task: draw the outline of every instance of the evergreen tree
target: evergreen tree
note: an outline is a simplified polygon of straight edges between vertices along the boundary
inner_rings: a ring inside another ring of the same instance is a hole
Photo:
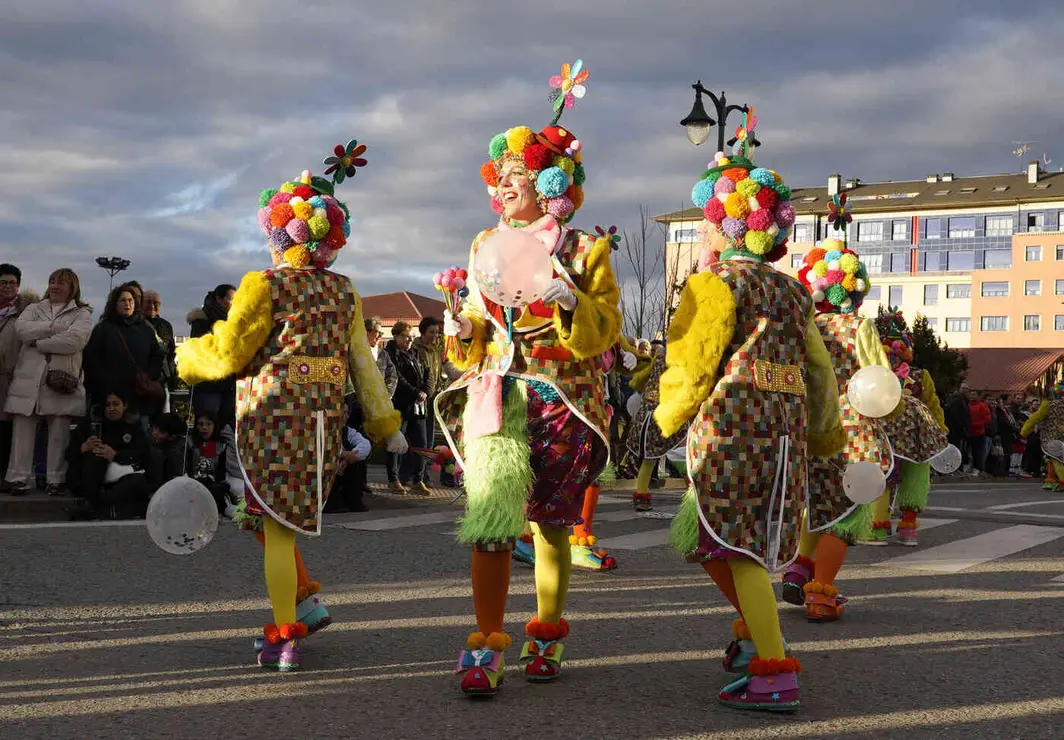
[[[909,332],[913,342],[913,364],[928,371],[935,385],[937,393],[943,401],[958,390],[968,371],[968,361],[965,355],[940,341],[924,316],[918,314]]]

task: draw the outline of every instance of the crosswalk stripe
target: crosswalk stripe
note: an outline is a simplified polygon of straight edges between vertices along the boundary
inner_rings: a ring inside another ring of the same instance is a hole
[[[1062,575],[1057,576],[1052,579],[1051,578],[1051,582],[1058,583],[1064,583],[1064,574],[1060,574]]]
[[[664,527],[633,534],[599,540],[598,545],[609,550],[638,550],[667,544],[669,536],[669,527]]]
[[[940,526],[956,523],[959,520],[953,519],[952,519],[919,518],[919,530],[922,531]]]
[[[1064,536],[1064,529],[1057,527],[1047,527],[1031,525],[1016,525],[956,541],[907,555],[894,558],[875,564],[880,567],[886,566],[940,573],[957,573],[986,562],[1011,555],[1033,547],[1053,541]]]
[[[352,530],[373,531],[383,531],[448,522],[453,524],[457,514],[453,511],[441,511],[422,514],[389,517],[352,522],[338,523],[339,527]]]

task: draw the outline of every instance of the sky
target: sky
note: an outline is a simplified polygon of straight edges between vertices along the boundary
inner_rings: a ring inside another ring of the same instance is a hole
[[[352,211],[352,236],[336,264],[363,295],[401,290],[433,295],[431,275],[448,264],[465,264],[471,239],[495,220],[479,173],[491,136],[517,124],[540,130],[551,118],[548,77],[580,57],[590,73],[587,96],[561,119],[583,142],[587,197],[572,226],[638,228],[640,205],[660,214],[689,205],[690,189],[714,153],[715,131],[702,147],[691,146],[678,122],[690,111],[696,78],[734,103],[751,103],[759,116],[757,162],[776,170],[793,186],[822,185],[831,172],[868,181],[915,179],[948,170],[960,176],[1015,171],[1044,153],[1064,166],[1064,99],[1057,78],[1064,65],[1064,16],[1056,0],[1004,3],[997,0],[894,0],[890,3],[778,0],[537,1],[435,0],[352,3],[346,0],[170,0],[167,4],[126,0],[0,0],[0,257],[24,270],[24,287],[42,292],[51,270],[71,266],[81,277],[84,296],[100,311],[109,280],[94,258],[115,255],[132,260],[127,276],[161,292],[164,314],[182,334],[186,315],[212,287],[268,265],[268,251],[255,221],[258,193],[310,169],[319,175],[332,147],[353,137],[368,145],[368,166],[337,189]],[[1011,154],[1015,141],[1034,141],[1022,162]]]

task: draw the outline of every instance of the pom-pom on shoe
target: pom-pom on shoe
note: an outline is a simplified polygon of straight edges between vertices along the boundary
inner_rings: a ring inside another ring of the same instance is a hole
[[[814,623],[836,621],[840,619],[843,613],[845,600],[838,597],[838,590],[835,586],[828,584],[822,584],[815,581],[811,581],[805,585],[805,599],[807,621]]]
[[[307,635],[306,625],[297,622],[278,626],[269,623],[264,629],[265,642],[257,657],[258,664],[264,668],[284,672],[296,671],[299,666],[299,641]]]
[[[739,709],[778,712],[795,712],[800,706],[797,676],[801,669],[799,662],[791,657],[780,660],[764,660],[755,657],[750,664],[750,673],[722,688],[718,696],[719,702],[728,707]]]
[[[511,643],[511,637],[504,633],[493,633],[486,635],[480,632],[471,633],[467,641],[469,649],[461,651],[455,673],[461,676],[461,690],[468,696],[491,696],[497,693],[504,678],[505,662],[503,652]]]
[[[583,570],[600,571],[612,570],[617,568],[617,561],[606,549],[595,547],[591,544],[571,544],[571,562],[572,566]],[[587,540],[595,540],[592,536]]]
[[[569,632],[569,626],[566,620],[560,619],[557,625],[538,621],[538,617],[534,617],[526,626],[526,632],[532,639],[524,644],[520,659],[524,669],[526,679],[532,682],[549,682],[557,679],[561,673],[561,664],[564,646],[560,640],[565,638]]]

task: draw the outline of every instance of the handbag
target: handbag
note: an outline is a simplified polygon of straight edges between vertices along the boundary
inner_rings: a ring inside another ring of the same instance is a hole
[[[134,368],[134,394],[151,405],[161,405],[165,399],[165,392],[161,383],[153,379],[143,370],[138,367],[126,340],[121,330],[116,328],[117,333]]]
[[[57,393],[67,395],[75,393],[80,385],[80,381],[79,377],[62,370],[49,369],[46,373],[45,380],[45,385],[50,389]]]

